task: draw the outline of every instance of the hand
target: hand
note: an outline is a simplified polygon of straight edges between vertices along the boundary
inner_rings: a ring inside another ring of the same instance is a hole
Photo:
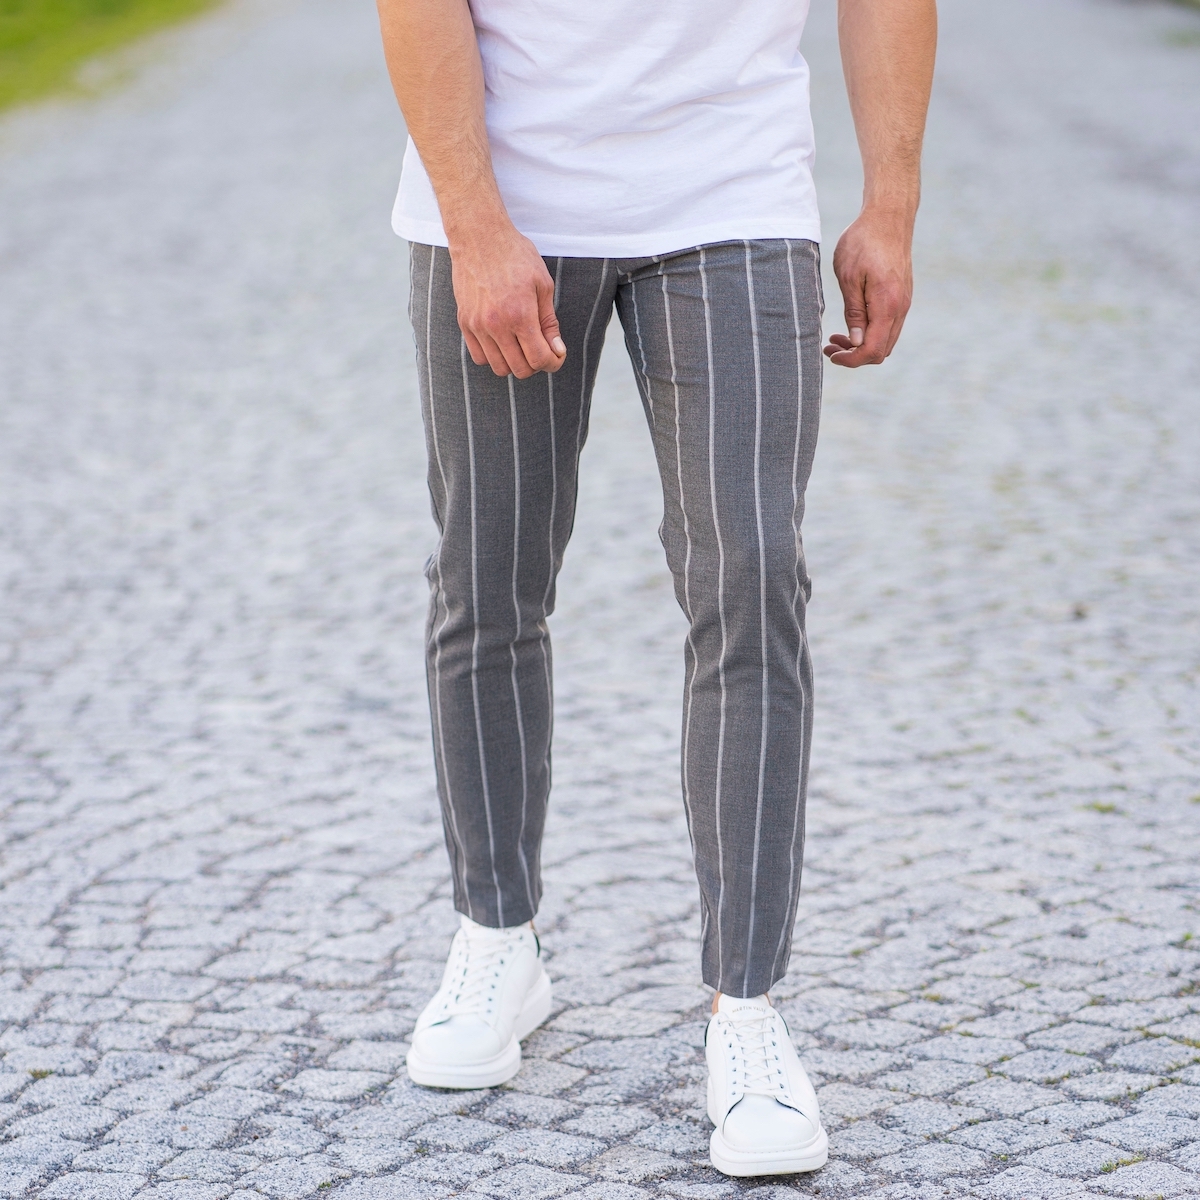
[[[912,291],[911,243],[912,219],[905,216],[878,215],[864,211],[844,232],[834,253],[834,270],[842,292],[848,335],[832,334],[824,352],[832,364],[849,367],[881,363],[890,354],[897,341],[911,303]]]
[[[540,371],[556,372],[565,360],[566,352],[553,306],[554,284],[535,246],[510,225],[506,230],[451,247],[453,289],[458,309],[458,322],[473,361],[478,365],[489,364],[496,375],[525,379]]]

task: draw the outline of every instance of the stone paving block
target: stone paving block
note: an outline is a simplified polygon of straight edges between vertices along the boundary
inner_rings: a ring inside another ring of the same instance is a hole
[[[397,1173],[369,1179],[354,1179],[325,1194],[340,1200],[441,1200],[452,1195],[451,1187],[424,1180],[419,1180]]]
[[[143,1000],[177,1002],[195,1001],[212,990],[215,985],[214,981],[203,977],[157,971],[150,971],[129,976],[121,981],[115,989],[115,994],[133,1000]]]
[[[494,1173],[504,1165],[501,1159],[481,1153],[451,1152],[439,1154],[420,1154],[421,1147],[419,1143],[415,1147],[418,1156],[406,1163],[402,1170],[407,1175],[460,1188],[480,1178]]]
[[[414,1140],[442,1148],[457,1150],[473,1149],[494,1140],[504,1132],[499,1126],[484,1121],[458,1116],[448,1116],[421,1127],[414,1136]]]
[[[234,1121],[207,1117],[193,1117],[183,1121],[172,1115],[153,1113],[137,1114],[118,1123],[105,1134],[105,1141],[121,1143],[146,1143],[172,1146],[180,1150],[196,1148],[209,1148],[225,1141],[231,1136],[235,1127]]]
[[[1177,1042],[1167,1037],[1161,1037],[1136,1042],[1123,1046],[1110,1055],[1108,1059],[1109,1065],[1151,1072],[1157,1074],[1168,1074],[1200,1060],[1200,1050]]]
[[[972,1194],[992,1200],[1057,1200],[1061,1197],[1076,1196],[1083,1192],[1083,1186],[1023,1164],[1004,1171],[972,1189]]]
[[[1195,1012],[1150,1026],[1150,1032],[1182,1040],[1200,1041],[1200,1014]]]
[[[116,1113],[96,1105],[79,1105],[63,1104],[36,1114],[13,1121],[7,1126],[7,1135],[16,1137],[25,1136],[51,1135],[81,1140],[89,1139],[111,1127],[119,1119]]]
[[[1025,1112],[1022,1118],[1032,1123],[1045,1124],[1070,1132],[1086,1129],[1119,1118],[1123,1110],[1112,1104],[1097,1102],[1068,1102],[1066,1097],[1061,1097],[1058,1101],[1050,1105]]]
[[[1143,1162],[1121,1167],[1108,1174],[1089,1180],[1088,1187],[1094,1191],[1129,1197],[1167,1197],[1200,1195],[1200,1175],[1183,1171],[1167,1163],[1153,1162]]]
[[[180,1154],[158,1172],[165,1179],[191,1179],[207,1182],[223,1182],[236,1180],[259,1167],[261,1161],[252,1155],[235,1153],[223,1150],[208,1149],[186,1151]]]
[[[544,1167],[528,1164],[522,1164],[505,1168],[473,1184],[470,1191],[509,1200],[548,1200],[577,1190],[588,1181],[586,1177],[550,1170]]]
[[[899,1105],[887,1114],[887,1125],[913,1135],[927,1137],[942,1134],[970,1123],[983,1120],[987,1115],[985,1110],[958,1104],[951,1104],[925,1099],[918,1099]]]
[[[687,1169],[687,1164],[671,1156],[642,1147],[627,1145],[617,1145],[581,1166],[588,1173],[602,1178],[619,1182],[640,1182],[668,1177]]]
[[[1135,1113],[1137,1114],[1093,1128],[1093,1136],[1135,1152],[1144,1153],[1169,1149],[1187,1142],[1200,1140],[1200,1121],[1152,1111]]]
[[[504,1086],[511,1090],[531,1093],[536,1095],[551,1096],[570,1087],[586,1077],[587,1071],[563,1063],[540,1060],[524,1061],[518,1074]]]
[[[331,1184],[346,1174],[329,1160],[282,1160],[258,1168],[237,1180],[241,1188],[258,1192],[285,1200],[293,1200],[316,1193],[324,1183]]]
[[[656,1118],[652,1110],[635,1105],[620,1105],[610,1106],[598,1104],[590,1107],[579,1116],[563,1122],[562,1127],[564,1131],[581,1135],[608,1138],[614,1138],[626,1136],[653,1123]]]
[[[977,1038],[1023,1039],[1031,1033],[1044,1029],[1054,1023],[1054,1015],[1044,1012],[1005,1011],[994,1015],[965,1021],[956,1026],[955,1032]]]
[[[137,1193],[138,1200],[224,1200],[232,1194],[228,1185],[207,1183],[189,1180],[178,1180],[157,1184],[144,1188]]]
[[[986,1037],[972,1037],[961,1034],[951,1033],[911,1047],[911,1053],[922,1058],[947,1060],[983,1066],[996,1064],[1004,1059],[1010,1059],[1024,1052],[1025,1048],[1023,1043],[1014,1039],[1002,1039]]]
[[[1081,1100],[1119,1100],[1134,1097],[1165,1082],[1161,1077],[1125,1071],[1102,1070],[1086,1075],[1063,1080],[1059,1087],[1066,1093]]]
[[[1194,1001],[1182,999],[1164,998],[1158,1000],[1143,1002],[1131,1002],[1091,1006],[1081,1010],[1074,1016],[1077,1021],[1111,1026],[1116,1029],[1131,1030],[1146,1028],[1195,1011],[1197,1006]]]
[[[1029,1045],[1038,1048],[1085,1054],[1097,1054],[1115,1045],[1119,1045],[1137,1036],[1138,1034],[1105,1026],[1076,1022],[1069,1022],[1030,1035],[1026,1040]]]
[[[11,1048],[3,1055],[3,1067],[6,1072],[28,1075],[33,1072],[47,1072],[63,1075],[76,1075],[84,1073],[98,1056],[95,1052],[72,1047],[57,1046]]]
[[[704,1127],[693,1121],[674,1119],[658,1122],[633,1134],[630,1140],[632,1144],[676,1156],[707,1159],[711,1131],[706,1122]]]
[[[572,1194],[580,1200],[643,1200],[651,1194],[643,1189],[626,1184],[607,1181],[603,1183],[594,1184]]]
[[[528,1160],[545,1166],[564,1168],[574,1166],[596,1155],[604,1148],[601,1141],[545,1130],[520,1130],[505,1133],[488,1147],[488,1153],[494,1154],[507,1161],[517,1161]]]
[[[307,1069],[283,1085],[284,1090],[298,1093],[308,1098],[319,1100],[350,1100],[359,1098],[371,1091],[386,1086],[390,1081],[389,1075],[376,1071]]]
[[[990,1157],[976,1150],[945,1144],[932,1143],[878,1159],[873,1165],[884,1172],[934,1179],[959,1172],[969,1172],[983,1169],[991,1164]]]
[[[1143,1093],[1136,1104],[1139,1111],[1162,1111],[1181,1116],[1200,1117],[1200,1088],[1183,1084],[1169,1084]]]
[[[81,1152],[74,1157],[70,1164],[77,1170],[104,1171],[152,1176],[162,1165],[175,1157],[176,1151],[172,1148],[133,1143],[125,1144],[104,1144],[95,1149]]]
[[[1004,1116],[1016,1116],[1061,1101],[1061,1096],[1055,1090],[1027,1082],[1016,1082],[1002,1077],[994,1076],[964,1088],[954,1094],[954,1099],[962,1104],[977,1106]]]
[[[255,1132],[245,1144],[236,1148],[259,1157],[282,1158],[298,1158],[315,1153],[324,1147],[327,1139],[308,1120],[297,1117],[277,1114],[261,1114],[251,1123],[241,1123],[238,1131],[244,1134],[249,1130],[262,1131]]]
[[[845,1128],[830,1133],[830,1156],[834,1159],[877,1159],[912,1145],[916,1139],[911,1135],[896,1130],[886,1129],[871,1121],[858,1121]]]
[[[372,1175],[382,1171],[390,1171],[411,1159],[415,1153],[415,1148],[407,1143],[366,1139],[350,1139],[330,1145],[325,1152],[332,1161],[351,1175]]]
[[[877,1086],[921,1096],[934,1096],[957,1090],[965,1085],[988,1078],[986,1071],[977,1066],[945,1060],[933,1060],[916,1063],[906,1070],[889,1072],[876,1078],[874,1082]]]
[[[847,1080],[858,1079],[902,1064],[907,1060],[899,1054],[876,1050],[810,1050],[804,1056],[804,1064],[810,1075],[819,1075],[823,1079],[836,1079]]]
[[[902,1021],[875,1019],[864,1019],[858,1021],[829,1024],[823,1029],[826,1036],[850,1046],[868,1049],[890,1049],[926,1038],[925,1030]]]
[[[1099,1064],[1094,1059],[1078,1054],[1070,1054],[1047,1050],[1035,1050],[1017,1056],[998,1065],[997,1069],[1004,1074],[1014,1078],[1045,1083],[1056,1083],[1067,1077],[1085,1074],[1099,1069]]]
[[[839,1083],[833,1083],[819,1088],[817,1093],[822,1115],[828,1114],[843,1117],[862,1117],[881,1111],[901,1102],[903,1098],[885,1090]]]
[[[331,1056],[327,1063],[328,1069],[377,1072],[392,1076],[402,1068],[408,1047],[403,1043],[357,1039]]]
[[[582,1006],[565,1010],[549,1023],[549,1029],[595,1037],[650,1036],[678,1023],[680,1017],[674,1012],[657,1012],[643,1008],[631,1009],[626,1006],[619,1010],[596,1006]]]
[[[557,1099],[519,1092],[502,1092],[484,1110],[487,1120],[510,1124],[531,1124],[541,1127],[548,1126],[580,1113],[579,1106]]]
[[[1024,1162],[1038,1169],[1065,1176],[1091,1177],[1097,1175],[1106,1165],[1114,1163],[1123,1156],[1123,1152],[1110,1143],[1091,1139],[1048,1146],[1027,1156]]]
[[[431,1120],[428,1112],[406,1112],[391,1106],[372,1105],[358,1108],[329,1122],[324,1131],[339,1138],[354,1139],[379,1139],[400,1140]]]
[[[981,1121],[950,1133],[947,1138],[954,1143],[969,1146],[996,1156],[1009,1156],[1066,1141],[1068,1136],[1046,1126],[1039,1126],[1011,1118],[1002,1118]]]
[[[41,1191],[39,1195],[47,1200],[129,1200],[146,1184],[146,1178],[141,1175],[112,1172],[74,1171],[59,1177]]]

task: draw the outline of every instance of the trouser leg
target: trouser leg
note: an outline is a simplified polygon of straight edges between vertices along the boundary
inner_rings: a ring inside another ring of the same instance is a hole
[[[492,928],[516,925],[533,918],[541,897],[540,848],[550,781],[552,702],[551,648],[546,619],[553,610],[556,578],[574,519],[578,459],[586,434],[591,391],[615,292],[616,273],[607,261],[596,259],[548,259],[547,265],[556,282],[556,309],[570,353],[559,373],[502,379],[471,361],[458,327],[448,251],[415,243],[411,249],[411,315],[415,336],[433,512],[441,537],[426,567],[432,595],[427,626],[427,669],[438,785],[457,910]]]
[[[640,263],[622,277],[617,306],[650,423],[664,490],[663,540],[680,604],[688,617],[682,749],[683,786],[701,895],[704,981],[737,997],[763,993],[786,972],[801,874],[805,797],[812,716],[812,674],[803,620],[810,589],[800,535],[804,496],[816,443],[821,380],[819,259],[816,245],[806,241],[765,240],[720,244]]]

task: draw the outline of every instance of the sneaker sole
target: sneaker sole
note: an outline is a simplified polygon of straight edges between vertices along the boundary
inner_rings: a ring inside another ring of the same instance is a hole
[[[726,1145],[719,1130],[714,1130],[710,1142],[710,1158],[713,1166],[725,1175],[733,1177],[746,1177],[800,1173],[818,1170],[826,1164],[828,1157],[828,1135],[822,1127],[809,1145],[783,1151],[751,1152],[736,1150]]]
[[[810,1143],[786,1151],[750,1152],[734,1149],[726,1144],[721,1134],[713,1102],[712,1081],[710,1076],[707,1092],[707,1108],[710,1119],[716,1127],[710,1139],[710,1160],[716,1169],[731,1177],[747,1177],[810,1172],[822,1168],[828,1160],[828,1135],[822,1126]]]
[[[520,1041],[527,1037],[548,1018],[552,1002],[551,982],[543,970],[528,995],[515,1024],[513,1036],[507,1046],[494,1057],[480,1062],[465,1064],[451,1064],[431,1062],[423,1059],[414,1048],[409,1050],[406,1060],[409,1077],[414,1083],[423,1086],[457,1090],[471,1090],[497,1086],[508,1081],[518,1073],[521,1063]]]

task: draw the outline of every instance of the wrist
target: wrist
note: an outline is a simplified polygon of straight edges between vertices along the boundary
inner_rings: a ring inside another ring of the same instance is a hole
[[[451,252],[465,254],[494,250],[498,246],[503,245],[519,235],[502,204],[498,202],[467,205],[461,208],[443,212],[443,225]]]
[[[878,228],[882,228],[896,235],[911,238],[914,229],[917,210],[917,202],[893,198],[869,198],[864,200],[860,213],[859,219]]]

